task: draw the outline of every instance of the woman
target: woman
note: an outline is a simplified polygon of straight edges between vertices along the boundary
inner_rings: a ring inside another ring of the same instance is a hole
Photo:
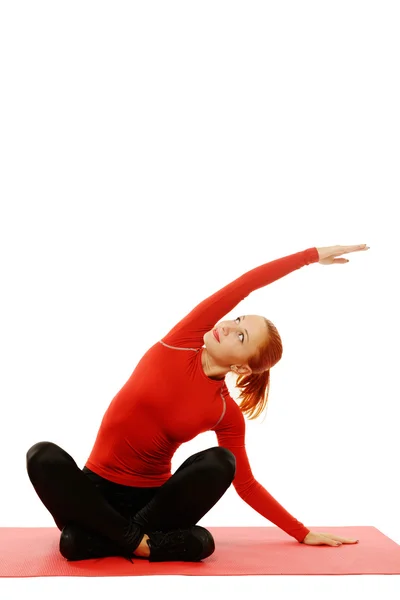
[[[353,252],[368,250],[366,244],[308,249],[265,264],[246,273],[199,304],[165,336],[145,353],[128,380],[112,401],[104,416],[93,448],[84,468],[80,469],[70,455],[52,442],[38,442],[27,452],[27,469],[29,477],[40,499],[52,515],[60,532],[60,553],[69,560],[110,556],[139,557],[153,562],[171,560],[198,561],[211,555],[216,547],[211,533],[196,524],[220,499],[232,483],[241,498],[260,514],[300,542],[312,545],[337,545],[358,541],[327,534],[313,533],[291,515],[254,479],[246,453],[244,413],[254,419],[266,406],[271,368],[282,358],[282,344],[278,331],[270,321],[258,315],[247,315],[216,323],[252,292],[304,266],[317,262],[325,265],[346,263],[349,259],[337,257]],[[171,476],[171,460],[178,447],[203,432],[211,430],[217,434],[218,446],[192,455]],[[238,376],[236,384],[240,389],[240,407],[229,395],[224,378],[231,371]]]

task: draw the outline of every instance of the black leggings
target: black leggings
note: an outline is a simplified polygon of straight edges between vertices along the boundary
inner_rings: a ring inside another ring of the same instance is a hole
[[[96,474],[85,467],[81,470],[71,456],[56,444],[49,442],[39,442],[30,448],[27,454],[27,467],[28,475],[40,499],[52,515],[57,526],[61,530],[67,524],[74,523],[108,538],[119,544],[126,543],[126,536],[129,531],[131,550],[136,549],[145,533],[153,531],[167,531],[192,527],[216,504],[230,486],[235,476],[236,466],[235,456],[228,450],[222,447],[213,447],[190,456],[164,484],[158,487],[146,488],[126,486],[114,483]]]

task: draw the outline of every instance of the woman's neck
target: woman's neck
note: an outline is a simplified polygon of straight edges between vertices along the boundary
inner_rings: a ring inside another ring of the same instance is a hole
[[[203,371],[207,377],[213,380],[222,380],[226,377],[222,367],[215,365],[211,365],[208,353],[205,347],[202,351],[201,359]]]

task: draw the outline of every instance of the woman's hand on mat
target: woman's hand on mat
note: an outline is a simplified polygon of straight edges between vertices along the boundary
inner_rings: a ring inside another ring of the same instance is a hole
[[[345,258],[336,258],[336,257],[353,252],[364,251],[370,248],[365,244],[358,244],[360,245],[340,246],[340,245],[328,247],[318,248],[317,249],[319,256],[319,263],[324,265],[337,264],[343,264],[349,262],[349,260]]]
[[[322,545],[339,546],[342,544],[353,544],[358,542],[359,540],[344,538],[327,533],[314,533],[310,531],[305,538],[302,543],[309,545]]]

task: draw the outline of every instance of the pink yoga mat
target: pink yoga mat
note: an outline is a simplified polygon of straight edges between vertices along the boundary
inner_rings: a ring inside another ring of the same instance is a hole
[[[58,549],[60,533],[57,528],[0,528],[0,577],[26,577],[83,576],[87,577],[157,575],[235,576],[242,575],[334,575],[377,574],[400,574],[400,546],[374,527],[355,526],[351,527],[311,527],[314,532],[326,532],[341,536],[360,540],[358,544],[337,547],[321,546],[309,546],[299,543],[276,527],[208,527],[215,539],[216,549],[214,554],[200,563],[173,562],[155,563],[134,558],[134,565],[120,557],[115,557],[69,562],[61,556]]]

